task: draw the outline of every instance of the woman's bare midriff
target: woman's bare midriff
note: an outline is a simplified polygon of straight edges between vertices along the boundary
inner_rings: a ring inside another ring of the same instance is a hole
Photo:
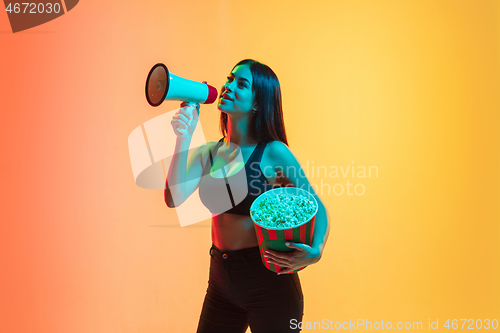
[[[215,246],[221,250],[230,251],[258,246],[258,243],[252,219],[249,216],[236,214],[225,213],[212,217],[212,241]]]

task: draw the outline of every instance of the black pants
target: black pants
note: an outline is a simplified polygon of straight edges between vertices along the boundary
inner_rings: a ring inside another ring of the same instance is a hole
[[[299,332],[299,328],[292,330],[291,319],[295,323],[301,322],[303,314],[303,296],[298,273],[278,275],[265,267],[260,258],[259,248],[255,247],[232,251],[221,251],[213,245],[210,251],[211,259],[208,286],[201,314],[197,333],[244,333],[249,325],[253,333],[259,333],[270,332],[274,333],[287,332]]]

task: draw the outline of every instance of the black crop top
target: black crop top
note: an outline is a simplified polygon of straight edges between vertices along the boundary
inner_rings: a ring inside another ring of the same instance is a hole
[[[213,156],[216,156],[218,150],[223,143],[224,137],[217,144],[214,149],[214,154],[209,150],[211,164],[206,163],[202,178],[199,185],[199,193],[202,203],[214,214],[229,213],[250,216],[250,207],[253,201],[261,194],[273,188],[266,178],[263,174],[260,165],[262,155],[267,143],[259,143],[245,164],[245,167],[241,169],[236,173],[227,178],[223,167],[221,169],[225,178],[215,178],[211,176],[211,169],[213,165]]]

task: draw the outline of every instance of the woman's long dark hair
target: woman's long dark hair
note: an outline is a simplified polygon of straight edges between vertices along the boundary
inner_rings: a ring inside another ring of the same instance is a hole
[[[288,146],[283,116],[281,96],[281,91],[279,81],[275,73],[266,65],[251,59],[245,59],[236,64],[233,69],[239,65],[249,65],[253,78],[253,82],[252,86],[255,94],[255,100],[257,103],[257,109],[251,129],[251,134],[258,142],[265,143],[276,140],[283,142]],[[220,120],[220,130],[224,138],[227,134],[227,114],[221,111]]]

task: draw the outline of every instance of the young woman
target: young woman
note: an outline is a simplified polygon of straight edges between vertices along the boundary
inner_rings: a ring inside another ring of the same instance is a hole
[[[199,104],[184,103],[172,120],[172,125],[177,137],[175,152],[168,173],[165,194],[165,201],[169,207],[178,206],[190,196],[199,185],[200,199],[212,212],[212,240],[209,282],[199,322],[198,333],[215,332],[245,332],[249,324],[253,333],[298,331],[296,323],[302,321],[303,311],[303,296],[298,273],[284,274],[319,261],[328,236],[329,224],[326,209],[302,171],[299,163],[288,147],[283,118],[280,86],[277,76],[269,67],[256,61],[247,59],[240,62],[233,68],[221,91],[218,102],[220,112],[220,127],[223,137],[219,142],[208,144],[198,148],[187,163],[187,152],[198,118]],[[309,191],[314,195],[319,205],[315,226],[312,246],[298,243],[290,243],[289,247],[294,248],[293,252],[269,251],[266,258],[269,262],[286,268],[277,274],[267,269],[261,262],[257,239],[249,211],[250,205],[259,194],[277,186],[295,186]],[[231,179],[243,174],[245,193],[237,201],[238,190]],[[244,163],[232,163],[241,155]],[[168,183],[180,185],[168,187]],[[200,181],[185,181],[195,179]]]

